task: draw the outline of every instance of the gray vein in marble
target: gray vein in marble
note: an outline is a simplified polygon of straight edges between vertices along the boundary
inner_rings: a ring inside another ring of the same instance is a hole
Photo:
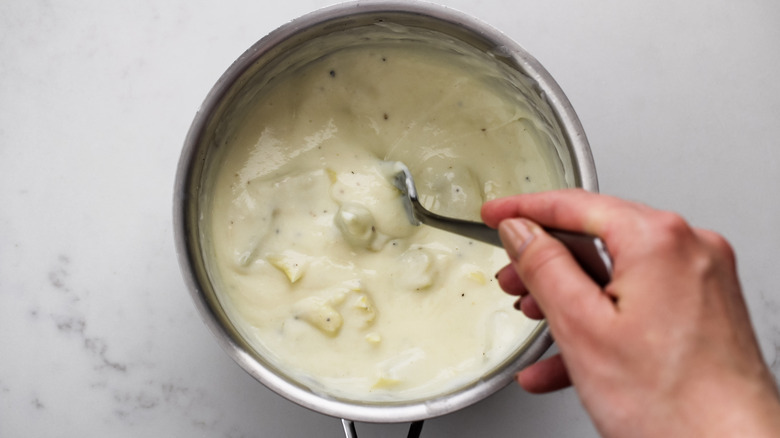
[[[42,403],[38,397],[35,397],[32,402],[33,407],[37,410],[41,410],[45,408],[45,405]]]
[[[201,430],[214,432],[223,426],[224,413],[220,407],[213,403],[209,395],[205,390],[197,389],[171,381],[162,381],[150,380],[139,386],[123,389],[114,388],[110,390],[115,407],[114,412],[116,417],[131,425],[143,420],[155,410],[170,414],[174,412],[184,415],[194,427]]]
[[[69,313],[50,313],[50,318],[59,332],[63,334],[76,337],[80,342],[83,348],[100,361],[94,368],[99,369],[107,368],[119,372],[126,372],[128,366],[109,357],[109,345],[104,338],[96,336],[90,334],[85,314],[77,307],[71,307]],[[79,295],[72,290],[69,284],[69,270],[72,260],[66,255],[62,254],[57,257],[57,261],[54,268],[49,271],[48,278],[51,285],[57,290],[63,293],[71,303],[77,303],[82,300]],[[30,315],[37,319],[39,309],[31,309]]]
[[[116,358],[111,347],[115,340],[109,333],[104,333],[90,325],[89,289],[77,280],[78,260],[66,254],[59,254],[54,258],[49,269],[45,271],[47,283],[57,300],[31,302],[26,313],[31,322],[51,326],[63,342],[80,349],[87,357],[93,372],[87,375],[87,382],[91,391],[103,395],[110,408],[106,410],[128,427],[142,427],[160,416],[181,418],[194,428],[210,435],[221,435],[231,437],[245,436],[232,425],[226,423],[226,413],[210,392],[199,386],[187,385],[179,376],[162,373],[156,362],[150,362],[143,357],[135,357],[130,361]],[[41,393],[32,392],[27,398],[34,411],[44,411],[52,404],[46,400],[45,391]],[[0,392],[10,392],[8,388],[0,381]]]

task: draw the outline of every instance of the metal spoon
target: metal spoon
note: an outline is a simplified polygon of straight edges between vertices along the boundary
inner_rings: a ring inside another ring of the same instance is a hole
[[[403,163],[395,162],[393,169],[393,184],[400,190],[409,221],[414,225],[424,224],[499,247],[503,247],[497,230],[489,227],[483,223],[445,217],[429,211],[420,204],[413,178],[408,168]],[[611,259],[601,239],[590,235],[555,229],[545,228],[548,233],[563,243],[571,253],[586,273],[600,286],[606,285],[611,280],[612,266]]]

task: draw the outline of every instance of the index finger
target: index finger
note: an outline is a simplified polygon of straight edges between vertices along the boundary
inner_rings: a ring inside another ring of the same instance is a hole
[[[564,189],[560,190],[517,195],[489,201],[484,204],[481,212],[483,220],[487,225],[496,228],[502,220],[517,217],[523,217],[546,227],[581,232],[606,238],[608,224],[617,220],[631,220],[637,213],[648,209],[644,205],[630,202],[610,196],[590,192],[580,189]]]

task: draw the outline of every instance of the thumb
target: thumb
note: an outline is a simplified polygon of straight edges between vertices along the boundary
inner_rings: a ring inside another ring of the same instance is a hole
[[[614,307],[611,301],[601,289],[582,269],[571,254],[563,244],[545,232],[542,227],[528,220],[520,218],[512,218],[501,221],[498,228],[500,237],[518,275],[546,317],[554,336],[559,343],[564,342],[570,334],[574,336],[604,320],[604,312],[614,312]]]

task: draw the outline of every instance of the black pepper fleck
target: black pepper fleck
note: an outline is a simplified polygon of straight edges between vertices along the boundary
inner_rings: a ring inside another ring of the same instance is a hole
[[[335,70],[330,70],[329,74],[331,77],[335,77],[336,75],[336,74]]]
[[[389,115],[386,113],[384,113],[383,116],[384,120],[388,120],[389,119]]]

